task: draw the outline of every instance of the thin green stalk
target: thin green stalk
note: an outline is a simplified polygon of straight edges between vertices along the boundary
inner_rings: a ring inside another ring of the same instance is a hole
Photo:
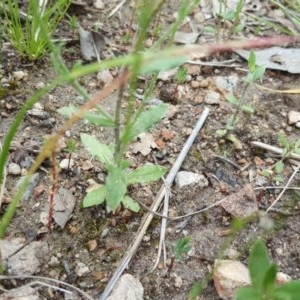
[[[234,127],[235,123],[236,123],[237,117],[240,112],[241,108],[245,101],[246,92],[250,86],[249,82],[248,84],[247,82],[243,88],[242,93],[239,99],[240,99],[237,106],[236,105],[235,111],[232,118],[231,122],[230,127]]]

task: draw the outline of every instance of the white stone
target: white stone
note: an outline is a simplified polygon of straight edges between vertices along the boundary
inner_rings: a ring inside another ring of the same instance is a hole
[[[191,185],[198,185],[202,188],[208,186],[208,182],[204,175],[186,171],[179,171],[176,176],[175,181],[179,188],[180,188]]]
[[[14,163],[10,163],[8,166],[8,174],[15,175],[20,175],[21,173],[21,168],[18,164]]]
[[[103,9],[105,5],[103,2],[104,1],[98,0],[94,0],[93,3],[94,7],[97,9]]]
[[[228,91],[226,92],[234,93],[235,90],[239,81],[239,77],[236,75],[231,75],[229,76],[217,76],[215,79],[215,83],[218,88],[223,91]]]
[[[249,272],[246,266],[241,263],[241,262],[233,260],[216,260],[215,262],[213,278],[215,287],[217,291],[220,298],[226,300],[230,300],[234,298],[234,295],[237,289],[240,287],[246,286],[251,284],[251,280],[250,277]]]
[[[220,101],[221,97],[219,93],[213,91],[209,91],[206,95],[204,101],[206,104],[215,105],[221,104],[220,103]]]
[[[80,277],[81,277],[86,274],[90,272],[90,270],[88,266],[81,262],[77,262],[76,270],[76,274]]]
[[[182,287],[183,283],[182,277],[178,276],[175,278],[174,286],[177,288],[178,288]]]
[[[27,72],[21,71],[16,71],[14,72],[13,73],[13,79],[17,81],[26,80],[30,77],[29,76]]]
[[[144,290],[142,285],[139,280],[133,277],[132,275],[128,274],[124,274],[118,281],[116,286],[115,288],[107,299],[108,300],[117,300],[115,299],[122,300],[143,300],[143,294]]]
[[[100,72],[97,75],[97,77],[98,85],[102,87],[103,86],[105,86],[109,84],[113,81],[113,77],[110,72],[109,70],[104,70]]]
[[[294,111],[289,111],[287,118],[288,118],[288,124],[290,125],[296,123],[300,121],[300,112]]]
[[[62,169],[72,169],[72,168],[74,165],[74,161],[71,157],[70,161],[68,158],[63,159],[60,163],[59,166]]]

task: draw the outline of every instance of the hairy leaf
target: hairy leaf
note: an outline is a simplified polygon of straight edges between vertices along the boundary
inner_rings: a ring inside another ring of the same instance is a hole
[[[270,261],[268,255],[267,250],[261,240],[258,240],[254,245],[249,258],[249,269],[253,287],[258,290],[261,291],[263,282],[263,280],[270,265]]]
[[[115,210],[118,206],[126,194],[127,188],[125,177],[125,170],[120,170],[120,169],[116,167],[112,167],[110,171],[106,180],[107,193],[106,197],[107,203],[109,207],[111,210]]]
[[[100,113],[95,114],[93,113],[87,112],[83,115],[83,119],[85,119],[92,124],[96,125],[97,126],[110,127],[114,127],[115,125],[114,121],[113,119],[103,115]],[[71,106],[63,107],[57,110],[58,112],[59,113],[69,118],[70,117],[78,112],[78,108],[72,105]]]
[[[102,186],[88,193],[83,200],[83,206],[84,208],[101,204],[105,201],[106,193],[107,192],[105,186]]]
[[[109,147],[105,144],[101,144],[94,136],[86,134],[81,134],[81,140],[86,149],[94,156],[98,158],[105,166],[107,168],[108,168],[112,165],[113,161],[113,154]]]
[[[122,201],[122,203],[124,206],[126,208],[134,212],[138,212],[140,210],[140,206],[139,206],[138,202],[134,201],[132,198],[127,195],[126,194]]]
[[[167,112],[168,106],[167,104],[162,104],[154,107],[152,107],[148,110],[141,113],[131,128],[126,128],[128,129],[124,131],[122,135],[122,140],[125,144],[131,141],[140,134],[140,133],[145,132],[152,127],[152,126],[163,118]]]
[[[156,165],[151,164],[147,164],[143,166],[126,174],[127,184],[142,183],[146,183],[158,180],[160,178],[166,173],[167,169],[164,167]]]

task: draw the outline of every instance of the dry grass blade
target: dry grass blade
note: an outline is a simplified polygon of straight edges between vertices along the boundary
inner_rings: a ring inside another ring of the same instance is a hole
[[[271,210],[281,198],[282,196],[285,192],[295,176],[299,171],[300,167],[300,164],[298,164],[298,165],[293,173],[289,179],[285,187],[284,188],[278,196],[271,205],[270,205],[266,211],[267,212]]]

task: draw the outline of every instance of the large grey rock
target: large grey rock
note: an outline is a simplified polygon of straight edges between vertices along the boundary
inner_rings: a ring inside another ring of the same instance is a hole
[[[201,187],[202,188],[208,186],[208,182],[204,175],[186,171],[179,171],[176,176],[175,181],[179,188],[186,187],[184,186],[196,185]]]
[[[117,300],[115,299],[122,300],[143,300],[143,292],[144,290],[142,285],[139,280],[135,278],[131,275],[129,274],[124,274],[119,280],[115,288],[107,299],[108,300]]]

